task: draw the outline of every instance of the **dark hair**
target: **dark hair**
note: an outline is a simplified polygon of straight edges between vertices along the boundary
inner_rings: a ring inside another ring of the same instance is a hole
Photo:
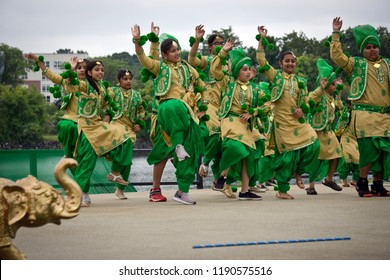
[[[77,59],[77,62],[75,68],[76,68],[82,63],[86,63],[88,65],[90,61],[87,59]]]
[[[87,65],[85,73],[86,73],[86,78],[91,86],[99,93],[99,89],[97,84],[95,80],[88,74],[88,71],[92,71],[92,70],[96,65],[100,64],[104,66],[104,64],[100,61],[95,60],[90,62]]]
[[[165,39],[161,44],[160,48],[161,52],[162,53],[167,54],[170,48],[172,47],[174,40],[170,39]]]
[[[211,46],[216,38],[218,37],[222,37],[220,38],[224,39],[222,35],[218,34],[214,34],[210,35],[207,41],[209,46]]]
[[[117,78],[119,80],[124,77],[126,73],[130,73],[132,79],[134,77],[132,72],[130,70],[126,69],[121,69],[118,71]]]
[[[296,57],[294,53],[291,51],[286,51],[282,53],[279,58],[279,62],[281,63],[286,55],[291,55],[295,57]]]

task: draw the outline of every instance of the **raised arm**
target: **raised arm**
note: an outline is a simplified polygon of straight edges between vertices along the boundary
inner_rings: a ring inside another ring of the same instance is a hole
[[[207,60],[202,60],[197,57],[197,53],[199,48],[199,45],[203,38],[205,34],[204,25],[199,25],[195,27],[195,40],[192,45],[190,51],[188,59],[188,61],[192,66],[197,67],[205,68],[207,65]]]
[[[222,70],[223,66],[221,62],[221,59],[226,59],[227,56],[229,51],[233,48],[234,44],[234,40],[229,38],[226,42],[225,44],[218,54],[219,55],[216,55],[212,61],[211,66],[211,71],[212,75],[216,78],[217,81],[221,81],[224,77],[225,75],[223,71]]]
[[[257,28],[259,36],[258,47],[256,53],[256,57],[257,61],[261,67],[265,70],[265,73],[270,81],[273,81],[275,74],[276,70],[270,65],[269,66],[268,62],[265,57],[265,52],[263,44],[263,40],[266,40],[266,35],[267,37],[268,31],[263,24]]]
[[[44,75],[55,84],[63,84],[64,80],[60,74],[55,73],[49,69],[43,61],[39,60],[39,58],[36,54],[30,53],[29,54],[25,54],[25,58],[26,58],[37,63],[37,64],[42,71],[43,76]]]
[[[131,29],[133,38],[133,41],[135,45],[135,50],[138,58],[140,62],[144,67],[155,75],[156,75],[156,77],[159,72],[159,63],[156,59],[152,59],[145,55],[143,47],[140,44],[141,35],[141,31],[139,25],[135,24]]]
[[[160,56],[159,46],[159,42],[151,42],[150,47],[149,57],[150,56],[152,56],[155,60],[159,60]],[[154,22],[151,22],[151,32],[154,33],[158,38],[160,31],[160,27],[154,24]]]
[[[340,17],[336,17],[333,19],[332,26],[333,31],[332,36],[332,40],[330,44],[330,56],[334,63],[335,63],[340,67],[347,72],[348,75],[351,75],[354,67],[354,61],[353,57],[349,57],[344,54],[341,46],[340,37],[341,39],[340,31],[342,27],[343,23],[343,22]]]

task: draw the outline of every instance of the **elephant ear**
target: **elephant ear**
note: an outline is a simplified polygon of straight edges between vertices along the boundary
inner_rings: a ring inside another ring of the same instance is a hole
[[[27,194],[24,188],[16,185],[8,185],[3,187],[2,194],[7,203],[8,213],[8,225],[12,225],[20,220],[26,215],[28,208],[28,199]]]

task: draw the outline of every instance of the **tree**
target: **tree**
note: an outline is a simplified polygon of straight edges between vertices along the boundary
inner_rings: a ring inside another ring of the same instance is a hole
[[[22,81],[21,77],[26,75],[26,69],[30,67],[28,62],[24,59],[22,51],[20,49],[14,48],[2,43],[0,46],[0,53],[2,53],[3,73],[0,77],[0,83],[2,84],[14,86],[21,83]],[[0,65],[1,67],[1,62]]]
[[[74,53],[73,50],[69,49],[60,49],[55,52],[58,54],[72,54]]]
[[[2,121],[0,123],[0,145],[4,145],[6,143],[10,143],[13,145],[23,145],[32,146],[42,141],[42,137],[45,131],[46,131],[48,115],[48,106],[53,106],[47,104],[45,97],[40,93],[34,89],[29,89],[19,86],[14,87],[0,85],[0,113],[2,117]]]

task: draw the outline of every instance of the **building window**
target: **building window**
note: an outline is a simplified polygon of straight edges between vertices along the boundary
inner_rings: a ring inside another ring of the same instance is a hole
[[[51,97],[50,96],[46,96],[46,100],[48,104],[49,103],[51,102]]]
[[[47,84],[43,84],[45,85],[42,85],[42,92],[49,92],[49,87],[51,86]]]
[[[50,61],[45,61],[45,66],[49,68],[50,66]]]

